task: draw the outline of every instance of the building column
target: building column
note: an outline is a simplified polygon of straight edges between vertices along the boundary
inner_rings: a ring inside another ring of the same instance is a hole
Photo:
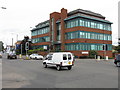
[[[64,20],[67,16],[67,9],[62,8],[61,11],[61,50],[64,51],[65,51],[65,24]]]

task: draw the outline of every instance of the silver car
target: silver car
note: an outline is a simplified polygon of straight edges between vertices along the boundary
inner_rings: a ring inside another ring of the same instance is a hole
[[[35,54],[31,54],[30,57],[30,59],[41,60],[43,60],[43,56],[41,55]]]

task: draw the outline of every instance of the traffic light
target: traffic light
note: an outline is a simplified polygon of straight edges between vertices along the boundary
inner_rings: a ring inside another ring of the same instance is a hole
[[[26,42],[25,45],[25,50],[29,50],[29,42]]]

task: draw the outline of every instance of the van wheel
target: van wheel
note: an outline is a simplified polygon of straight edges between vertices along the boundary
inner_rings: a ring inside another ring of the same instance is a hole
[[[43,64],[44,68],[47,68],[47,64],[45,63]]]
[[[68,66],[68,70],[71,70],[72,66]]]
[[[59,72],[61,69],[61,68],[58,64],[57,69]]]

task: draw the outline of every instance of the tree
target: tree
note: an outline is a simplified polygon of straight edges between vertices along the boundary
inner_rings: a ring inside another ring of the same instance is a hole
[[[94,50],[91,50],[89,53],[89,57],[92,58],[96,57],[94,56],[99,54]]]
[[[120,44],[119,46],[115,46],[115,50],[119,53],[120,53]]]

